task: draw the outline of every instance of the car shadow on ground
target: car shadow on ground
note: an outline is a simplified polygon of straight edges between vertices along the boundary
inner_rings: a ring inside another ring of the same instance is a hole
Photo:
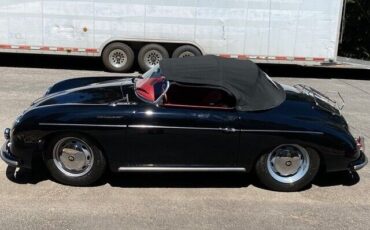
[[[150,187],[157,188],[234,188],[247,187],[255,182],[253,177],[244,173],[220,172],[204,172],[200,173],[194,172],[174,172],[158,173],[141,172],[139,173],[112,173],[102,180],[101,183],[107,183],[114,187],[131,187],[146,188]]]
[[[327,187],[340,185],[347,186],[352,186],[360,182],[360,178],[359,174],[355,171],[343,171],[339,172],[323,173],[320,177],[316,177],[316,178],[313,183],[314,184],[320,187]]]
[[[6,170],[6,177],[11,181],[18,184],[36,184],[43,181],[48,180],[50,179],[49,175],[46,170],[47,169],[41,168],[36,170],[32,170],[23,168],[17,168],[10,166],[8,166]]]
[[[229,172],[207,172],[197,173],[193,172],[155,173],[112,173],[108,172],[96,183],[91,187],[102,186],[108,184],[113,187],[132,188],[236,188],[247,187],[250,185],[264,189],[253,174]],[[36,170],[18,169],[9,166],[6,171],[6,175],[9,180],[18,184],[35,184],[47,180],[52,180],[45,168],[41,167]],[[343,186],[352,186],[356,184],[361,180],[357,172],[342,171],[344,172],[323,173],[314,180],[313,184],[320,187]],[[302,190],[310,189],[312,185],[311,185]]]

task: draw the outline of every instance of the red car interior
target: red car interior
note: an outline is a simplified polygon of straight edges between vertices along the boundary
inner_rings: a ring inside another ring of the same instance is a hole
[[[184,85],[182,84],[172,83],[164,99],[163,105],[166,106],[181,107],[204,108],[211,108],[230,109],[235,107],[235,99],[230,94],[225,91],[221,89],[211,87],[201,86]]]
[[[158,97],[161,95],[156,95],[156,91],[155,88],[156,84],[161,84],[166,79],[163,77],[153,77],[155,78],[150,78],[138,79],[136,83],[136,93],[141,97],[148,101],[153,102],[158,99]]]

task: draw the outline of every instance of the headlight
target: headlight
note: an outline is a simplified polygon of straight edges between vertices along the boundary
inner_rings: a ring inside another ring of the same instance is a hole
[[[4,131],[4,136],[5,140],[10,140],[10,134],[11,130],[8,128],[7,127]]]

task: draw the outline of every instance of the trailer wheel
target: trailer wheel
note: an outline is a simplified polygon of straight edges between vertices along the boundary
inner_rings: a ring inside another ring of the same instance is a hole
[[[148,44],[141,48],[138,55],[138,62],[140,67],[144,72],[148,70],[158,64],[162,59],[169,58],[169,55],[167,50],[162,46],[158,44]]]
[[[180,58],[192,56],[200,56],[203,54],[197,48],[191,45],[184,45],[179,47],[173,52],[172,57],[173,58]]]
[[[110,71],[115,72],[126,72],[132,67],[135,57],[133,50],[127,45],[123,43],[118,42],[108,45],[104,50],[102,56],[103,63],[106,68]]]

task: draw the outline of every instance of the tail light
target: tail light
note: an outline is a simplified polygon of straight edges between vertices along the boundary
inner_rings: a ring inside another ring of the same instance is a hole
[[[357,138],[356,141],[357,145],[357,149],[363,152],[365,152],[365,141],[363,136],[361,136]]]

